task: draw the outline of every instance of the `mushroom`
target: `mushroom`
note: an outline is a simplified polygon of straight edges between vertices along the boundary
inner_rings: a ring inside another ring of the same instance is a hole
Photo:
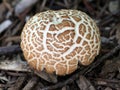
[[[30,19],[25,25],[22,32],[21,37],[21,47],[25,58],[29,64],[32,68],[38,71],[45,71],[52,74],[54,73],[58,75],[63,75],[70,74],[76,70],[79,62],[82,65],[89,65],[99,53],[100,49],[100,35],[99,30],[96,24],[88,15],[81,11],[75,10],[56,10],[58,11],[49,10],[47,11],[43,12],[37,14],[31,18]]]

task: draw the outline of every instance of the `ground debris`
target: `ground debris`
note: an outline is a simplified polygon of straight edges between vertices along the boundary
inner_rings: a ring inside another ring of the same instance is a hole
[[[91,84],[89,80],[88,80],[83,76],[79,76],[79,80],[78,78],[77,83],[80,89],[85,90],[95,90],[94,86]]]
[[[30,0],[29,2],[26,0],[3,0],[1,1],[0,2],[0,90],[34,90],[32,89],[39,90],[80,90],[78,89],[85,90],[120,90],[120,8],[119,3],[115,3],[120,1],[120,0],[66,0]],[[97,23],[99,27],[101,35],[101,49],[100,54],[91,65],[87,66],[79,66],[80,68],[70,75],[64,76],[60,76],[45,74],[47,73],[42,72],[38,74],[31,69],[30,68],[27,64],[24,57],[20,47],[20,37],[21,33],[26,21],[32,16],[37,13],[47,10],[58,10],[61,9],[75,9],[80,10],[85,12],[93,18]]]

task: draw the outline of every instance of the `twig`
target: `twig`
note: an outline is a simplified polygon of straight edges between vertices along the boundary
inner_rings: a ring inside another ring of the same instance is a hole
[[[79,72],[75,74],[68,79],[63,82],[59,82],[56,84],[55,85],[42,88],[41,90],[51,90],[63,87],[64,86],[71,83],[76,79],[78,78],[80,74],[86,75],[88,73],[94,69],[97,68],[98,64],[99,66],[104,60],[105,62],[105,58],[106,59],[113,55],[118,51],[120,50],[120,45],[117,46],[112,50],[108,53],[106,54],[95,62],[83,70],[82,71],[78,70]]]
[[[0,56],[3,55],[12,54],[17,52],[21,52],[21,49],[19,45],[12,45],[14,46],[1,47],[0,48]]]
[[[29,3],[28,0],[20,0],[20,1],[16,6],[14,9],[16,17],[17,16],[18,16],[22,13],[28,8],[30,8],[37,3],[38,0],[29,0]]]
[[[37,78],[39,77],[32,77],[22,90],[32,90],[37,83],[39,79]]]
[[[100,12],[97,17],[100,18],[106,10],[107,9],[109,4],[109,0],[106,0],[106,2],[104,6],[102,7],[101,8]]]
[[[3,2],[4,4],[11,13],[13,12],[13,8],[12,7],[7,1],[8,0],[3,0]]]
[[[65,3],[66,8],[70,8],[70,4],[69,4],[68,0],[64,0],[64,5]]]
[[[114,79],[107,79],[98,78],[94,79],[91,79],[95,81],[93,82],[97,85],[100,85],[113,88],[116,89],[120,90],[118,89],[120,89],[120,80]]]
[[[93,15],[95,14],[95,11],[91,4],[86,0],[83,0],[83,2],[87,9],[90,14]],[[92,12],[92,13],[91,14],[91,12]]]
[[[43,11],[46,3],[47,3],[47,0],[43,0],[42,5],[41,3],[40,11]]]
[[[77,9],[79,5],[79,2],[80,4],[81,0],[74,0],[73,5],[73,9]]]
[[[15,83],[16,84],[11,85],[10,88],[6,89],[9,90],[20,90],[23,84],[27,78],[27,76],[23,77],[18,77],[18,78]]]
[[[101,27],[109,24],[109,23],[114,21],[117,16],[119,19],[120,13],[120,11],[117,12],[108,16],[104,18],[99,22],[99,26],[101,26]],[[120,21],[118,18],[118,23]]]
[[[85,75],[91,71],[99,65],[106,59],[112,56],[118,51],[120,51],[120,45],[117,46],[112,50],[108,53],[103,56],[99,59],[86,69],[86,70],[83,74]]]

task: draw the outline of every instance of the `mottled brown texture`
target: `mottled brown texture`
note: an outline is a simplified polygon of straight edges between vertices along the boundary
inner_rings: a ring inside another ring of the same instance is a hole
[[[37,14],[30,19],[26,24],[22,32],[21,37],[21,47],[23,51],[25,58],[28,62],[31,67],[39,71],[46,70],[46,72],[51,73],[55,73],[58,75],[64,75],[69,74],[73,72],[77,69],[78,63],[80,63],[83,65],[89,65],[99,53],[100,47],[100,36],[98,28],[93,20],[83,12],[76,10],[63,10],[53,11],[49,10],[51,11],[42,12]]]

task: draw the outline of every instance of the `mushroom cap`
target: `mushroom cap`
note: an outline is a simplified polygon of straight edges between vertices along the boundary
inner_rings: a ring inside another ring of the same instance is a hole
[[[26,24],[23,29],[21,36],[21,46],[25,58],[31,67],[38,71],[40,71],[44,70],[48,73],[55,73],[58,75],[64,75],[69,74],[73,72],[77,69],[78,65],[79,62],[83,65],[89,65],[99,53],[100,49],[100,35],[99,30],[96,24],[88,15],[81,11],[75,10],[62,10],[54,11],[50,10],[48,11],[42,12],[37,14],[31,18],[30,19]]]

